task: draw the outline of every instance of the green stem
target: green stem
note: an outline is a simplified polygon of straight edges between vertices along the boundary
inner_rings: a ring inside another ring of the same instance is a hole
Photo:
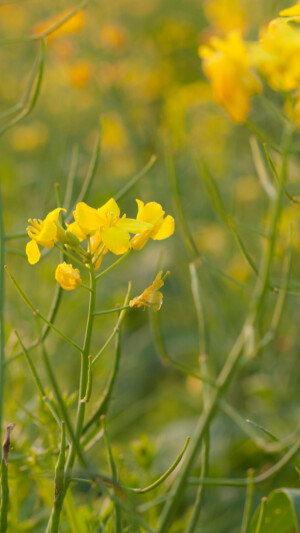
[[[254,472],[251,468],[248,472],[247,480],[248,479],[247,489],[245,503],[243,516],[241,528],[241,533],[247,533],[251,515],[253,499],[254,487]]]
[[[137,182],[141,179],[151,170],[155,163],[157,159],[156,155],[152,155],[149,161],[142,170],[135,175],[131,179],[119,192],[114,195],[114,200],[118,201],[126,195],[134,186]]]
[[[0,435],[1,437],[2,425],[3,402],[4,394],[4,382],[5,360],[5,320],[4,316],[5,310],[5,281],[4,277],[5,251],[5,235],[3,215],[3,210],[1,188],[0,190]]]
[[[112,478],[114,483],[117,484],[118,482],[118,476],[117,467],[113,456],[111,444],[108,432],[107,430],[106,419],[105,415],[102,415],[101,419],[106,445],[109,461]],[[114,523],[115,521],[115,533],[122,533],[123,529],[122,524],[122,515],[121,508],[117,499],[114,503],[115,518]],[[114,487],[115,492],[117,497],[117,489]]]
[[[128,488],[127,486],[127,489],[139,494],[144,494],[153,490],[159,486],[168,478],[178,465],[183,457],[190,441],[190,437],[187,437],[186,440],[185,444],[182,450],[174,462],[165,473],[161,476],[154,482],[150,485],[144,488]]]
[[[0,520],[0,533],[5,533],[7,530],[7,519],[9,500],[8,474],[8,466],[2,457],[1,464],[1,497]]]
[[[96,280],[100,279],[103,276],[120,264],[131,252],[131,249],[129,249],[129,250],[111,265],[106,269],[96,276]]]

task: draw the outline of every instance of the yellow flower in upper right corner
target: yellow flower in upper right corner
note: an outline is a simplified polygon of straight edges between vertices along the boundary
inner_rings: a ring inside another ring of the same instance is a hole
[[[250,53],[239,31],[231,31],[225,39],[221,39],[216,37],[211,38],[209,45],[200,47],[199,54],[203,61],[203,68],[204,72],[211,82],[213,96],[214,100],[225,108],[234,122],[241,123],[245,121],[250,108],[250,97],[255,94],[261,92],[261,85],[251,70],[252,65]]]
[[[279,13],[281,17],[296,17],[300,16],[300,2],[297,2],[297,3],[290,7],[283,10]]]
[[[269,25],[261,30],[259,43],[253,47],[253,57],[259,71],[273,89],[279,91],[290,91],[299,87],[300,81],[300,31],[298,27],[290,24],[283,18],[277,18],[271,21]]]
[[[160,271],[151,285],[145,289],[141,295],[137,296],[128,303],[131,308],[136,307],[140,307],[145,306],[149,307],[152,305],[154,311],[158,311],[161,308],[163,300],[163,294],[159,290],[164,284],[164,280],[170,272],[168,271],[162,279],[162,275],[163,271]]]
[[[162,240],[169,237],[174,233],[175,227],[175,222],[172,216],[168,215],[164,218],[165,213],[161,205],[155,202],[150,202],[146,204],[140,200],[136,200],[138,205],[138,212],[136,220],[142,222],[151,223],[153,227],[142,232],[133,237],[131,241],[131,247],[135,250],[141,250],[150,237],[154,240]]]

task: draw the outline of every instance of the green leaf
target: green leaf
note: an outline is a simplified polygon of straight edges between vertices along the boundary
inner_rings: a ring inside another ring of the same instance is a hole
[[[257,509],[251,523],[250,531],[249,533],[300,533],[300,490],[294,489],[279,489],[272,492],[265,503],[261,526],[258,532],[257,531],[257,526],[261,506]]]

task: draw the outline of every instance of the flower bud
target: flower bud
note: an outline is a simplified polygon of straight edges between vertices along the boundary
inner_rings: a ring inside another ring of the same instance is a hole
[[[73,248],[77,248],[80,243],[80,241],[79,239],[75,234],[68,230],[66,230],[65,233],[66,239],[66,243]]]

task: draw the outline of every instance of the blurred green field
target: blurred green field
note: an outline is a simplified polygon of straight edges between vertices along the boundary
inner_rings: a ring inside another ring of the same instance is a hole
[[[191,290],[189,263],[192,259],[186,246],[174,193],[174,182],[170,176],[170,155],[174,163],[182,209],[190,232],[199,251],[198,268],[208,328],[208,369],[213,380],[218,374],[242,326],[257,277],[245,259],[234,236],[220,216],[207,190],[200,163],[204,159],[220,192],[223,203],[256,267],[265,241],[268,219],[268,199],[257,177],[249,142],[250,133],[246,125],[233,125],[224,110],[213,102],[209,84],[203,73],[197,48],[214,32],[222,32],[221,24],[210,5],[215,3],[219,12],[227,2],[186,0],[162,1],[116,0],[112,2],[92,2],[74,18],[74,25],[48,38],[41,92],[32,113],[0,137],[0,176],[6,234],[25,232],[28,218],[42,218],[56,206],[55,183],[64,195],[72,161],[76,161],[75,199],[85,178],[102,120],[103,125],[100,162],[87,202],[94,207],[101,206],[145,166],[154,153],[158,159],[153,167],[120,202],[121,211],[134,218],[137,211],[135,199],[159,202],[167,213],[175,216],[176,232],[168,241],[151,241],[143,251],[133,253],[99,285],[96,309],[108,309],[123,303],[129,279],[133,284],[132,295],[140,294],[161,268],[172,271],[163,288],[164,302],[159,316],[137,308],[127,313],[122,330],[122,349],[120,369],[107,417],[109,430],[122,484],[138,488],[148,485],[169,467],[193,432],[202,410],[202,381],[163,361],[154,327],[160,327],[166,351],[172,359],[199,372],[199,346],[196,313]],[[286,230],[293,221],[292,262],[290,288],[278,335],[273,343],[244,365],[242,360],[236,377],[225,398],[244,418],[260,424],[281,439],[297,427],[299,408],[298,322],[300,318],[299,207],[285,200],[272,280],[275,288],[279,282],[286,245]],[[39,400],[26,360],[21,355],[6,365],[3,424],[15,422],[10,460],[10,531],[44,532],[53,501],[53,475],[60,434]],[[249,467],[259,474],[271,467],[282,455],[264,453],[222,409],[212,423],[209,476],[219,478],[245,478]],[[47,315],[56,284],[53,274],[59,255],[55,249],[36,266],[28,265],[25,253],[26,238],[7,240],[6,263],[37,308]],[[109,516],[108,500],[95,488],[83,483],[74,483],[63,513],[59,532],[114,532],[110,519],[102,528],[99,517]],[[21,100],[39,49],[37,42],[0,45],[0,114]],[[207,487],[197,533],[240,533],[246,489],[238,487]],[[9,39],[32,35],[42,24],[73,6],[64,1],[23,0],[0,4],[0,39]],[[75,421],[80,356],[51,331],[46,344],[60,387],[70,402],[70,417]],[[6,359],[20,351],[13,329],[18,330],[25,345],[30,345],[37,336],[36,321],[6,276]],[[65,293],[55,323],[78,344],[82,342],[87,306],[87,293],[83,289]],[[248,37],[256,38],[260,26],[276,16],[280,8],[288,7],[288,1],[243,1],[240,6]],[[114,348],[112,343],[94,368],[92,400],[87,406],[87,419],[104,389],[112,367]],[[281,137],[280,123],[258,96],[252,107],[251,119],[277,143]],[[299,487],[299,477],[291,465],[255,489],[254,509],[271,490],[280,487]],[[170,531],[174,533],[185,532],[195,499],[194,486],[183,494],[178,516]],[[97,316],[91,352],[96,353],[114,328],[115,315]],[[102,438],[86,454],[95,471],[109,472]],[[299,153],[290,156],[289,192],[299,194]],[[260,320],[261,333],[267,329],[279,293],[271,290]],[[44,384],[48,381],[38,348],[31,353]],[[163,505],[157,505],[147,513],[148,524],[154,529]],[[152,500],[152,494],[135,496],[138,506]],[[234,17],[234,5],[226,8],[228,29]],[[278,103],[281,97],[267,89],[270,99]],[[76,477],[84,477],[80,465],[75,466]],[[113,261],[107,255],[103,262],[104,268]],[[133,524],[127,531],[144,531]],[[1,115],[0,129],[9,120]],[[154,492],[157,497],[163,492],[160,487]],[[199,476],[198,466],[190,475]],[[164,485],[169,487],[173,474]]]

